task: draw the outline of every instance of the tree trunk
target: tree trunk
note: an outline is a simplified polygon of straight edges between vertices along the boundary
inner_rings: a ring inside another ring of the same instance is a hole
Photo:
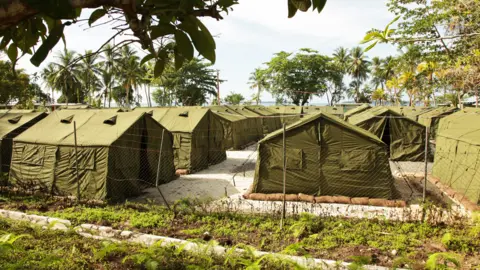
[[[260,99],[261,88],[259,84],[258,86],[257,89],[258,87],[257,95],[256,104],[259,105]]]
[[[112,88],[110,85],[109,90],[109,95],[108,93],[109,98],[108,96],[109,101],[108,105],[109,109],[111,106],[112,92]]]
[[[130,106],[129,101],[129,94],[130,86],[127,85],[126,88],[126,105],[127,109],[131,108],[128,106]]]
[[[149,106],[150,108],[148,98],[147,86],[145,84],[144,86],[144,91],[146,96],[147,102],[147,106]]]
[[[478,108],[478,85],[475,89],[475,107]]]

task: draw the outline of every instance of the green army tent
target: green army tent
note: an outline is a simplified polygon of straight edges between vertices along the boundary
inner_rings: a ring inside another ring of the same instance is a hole
[[[394,161],[423,161],[424,157],[425,139],[426,127],[411,119],[403,116],[385,107],[375,107],[360,113],[349,117],[348,122],[369,131],[385,142],[390,148],[390,158]]]
[[[343,108],[334,106],[304,106],[303,109],[303,113],[306,114],[314,114],[319,112],[326,113],[336,116],[340,118],[343,118],[344,113]]]
[[[114,201],[122,200],[127,197],[139,195],[142,187],[146,185],[150,186],[155,183],[158,165],[160,159],[159,182],[163,184],[174,179],[175,173],[174,169],[172,145],[173,140],[171,133],[143,112],[130,112],[120,113],[112,111],[73,110],[57,110],[36,124],[14,139],[12,159],[10,173],[10,182],[15,186],[26,188],[37,188],[45,192],[62,195],[77,195],[76,163],[78,159],[78,172],[81,197],[88,199],[106,199]],[[75,152],[75,139],[74,124],[76,125],[77,149],[77,156]]]
[[[6,110],[4,111],[0,111],[0,173],[8,173],[10,166],[12,152],[13,138],[19,135],[33,125],[39,121],[47,116],[47,114],[43,112],[36,112],[33,110]]]
[[[437,178],[444,184],[449,186],[476,204],[480,204],[480,124],[480,112],[471,112],[461,111],[452,114],[441,119],[439,125],[436,140],[436,149],[432,175]]]
[[[439,123],[442,118],[447,116],[457,111],[457,108],[453,107],[439,107],[421,114],[418,117],[418,122],[423,125],[430,128],[430,138],[435,140],[437,132]]]
[[[374,135],[333,116],[322,113],[316,113],[305,117],[286,128],[286,139],[287,167],[286,194],[296,194],[301,193],[320,196],[325,195],[338,195],[354,197],[366,197],[391,199],[394,192],[393,178],[390,172],[387,149],[387,145]],[[283,130],[279,130],[270,134],[259,142],[253,192],[258,193],[282,193],[283,187]]]
[[[262,118],[263,134],[266,135],[282,127],[282,123],[280,118],[278,114],[266,107],[262,106],[249,105],[244,107],[253,112],[263,117]]]
[[[253,128],[248,125],[249,123],[247,117],[241,115],[229,108],[225,106],[209,106],[208,108],[218,117],[222,125],[224,138],[224,149],[232,149],[237,150],[242,149],[250,143],[251,143],[249,136],[244,135],[251,133]]]
[[[347,121],[348,121],[348,118],[356,114],[358,114],[367,110],[371,108],[372,107],[368,104],[364,104],[362,105],[349,110],[344,113],[344,120]]]
[[[342,107],[345,114],[346,112],[366,104],[367,103],[339,103],[341,104],[336,104],[337,107]]]
[[[204,169],[211,165],[219,163],[226,159],[226,153],[223,146],[223,129],[220,121],[208,108],[194,107],[171,107],[167,108],[137,108],[133,111],[143,111],[151,114],[153,118],[173,134],[173,139],[175,167],[178,170],[187,170],[191,173]]]
[[[229,108],[238,114],[243,116],[247,118],[249,130],[247,134],[248,140],[250,142],[255,142],[262,138],[263,138],[263,126],[262,119],[261,115],[258,114],[250,110],[249,110],[243,106],[228,105],[227,107]]]
[[[299,106],[295,106],[291,105],[293,106],[269,106],[268,108],[276,113],[281,116],[281,121],[282,125],[284,123],[288,125],[292,123],[296,122],[302,118],[303,112],[303,107]]]
[[[411,119],[415,121],[418,121],[418,116],[433,109],[433,108],[425,107],[421,107],[401,106],[384,106],[387,108],[401,115]]]

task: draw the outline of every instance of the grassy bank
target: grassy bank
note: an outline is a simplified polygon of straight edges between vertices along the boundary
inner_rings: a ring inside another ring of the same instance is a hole
[[[72,201],[48,199],[38,197],[9,195],[1,197],[0,208],[17,210],[68,219],[76,225],[83,223],[90,223],[109,226],[120,229],[137,231],[159,235],[198,241],[214,240],[225,246],[249,245],[257,249],[287,254],[346,261],[353,261],[390,266],[408,266],[414,269],[424,269],[428,260],[433,254],[440,262],[447,255],[471,269],[480,265],[480,225],[461,223],[454,225],[434,225],[418,222],[395,222],[384,220],[375,220],[332,218],[321,218],[309,215],[287,218],[284,231],[279,229],[280,217],[271,215],[252,215],[220,213],[208,213],[198,210],[188,201],[177,203],[173,212],[162,206],[154,205],[128,203],[116,205],[91,205],[87,204],[75,205]]]

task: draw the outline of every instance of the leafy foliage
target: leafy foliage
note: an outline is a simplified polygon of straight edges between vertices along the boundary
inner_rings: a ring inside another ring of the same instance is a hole
[[[244,98],[243,95],[236,93],[231,93],[224,98],[226,99],[224,99],[227,104],[234,105],[238,105],[245,100],[245,96]]]

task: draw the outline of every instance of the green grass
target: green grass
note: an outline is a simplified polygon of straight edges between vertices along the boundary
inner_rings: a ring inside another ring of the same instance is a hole
[[[228,239],[233,245],[244,244],[266,251],[328,259],[353,261],[357,258],[370,257],[373,263],[388,266],[407,264],[401,262],[416,262],[415,268],[422,269],[429,255],[445,251],[459,254],[467,265],[477,265],[480,259],[477,251],[480,250],[480,222],[470,225],[460,222],[455,225],[432,225],[420,222],[396,222],[385,220],[350,219],[340,218],[323,218],[305,214],[297,217],[286,218],[284,232],[279,229],[280,217],[272,215],[252,215],[229,213],[206,213],[195,209],[190,202],[184,202],[177,206],[174,214],[163,206],[128,203],[116,205],[75,205],[69,202],[39,198],[8,195],[3,197],[4,202],[0,202],[0,208],[20,209],[33,213],[68,219],[75,225],[89,223],[112,226],[119,229],[125,229],[185,239],[201,240],[206,231],[217,241]]]

